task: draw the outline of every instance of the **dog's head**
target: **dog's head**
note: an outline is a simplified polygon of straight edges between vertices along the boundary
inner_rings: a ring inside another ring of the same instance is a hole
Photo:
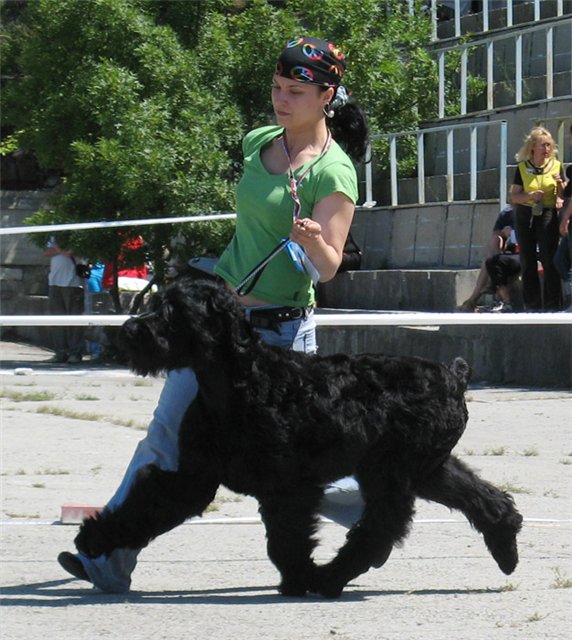
[[[129,359],[130,366],[136,372],[143,375],[159,373],[163,371],[187,367],[196,369],[213,362],[216,357],[222,354],[229,359],[249,346],[257,339],[246,320],[241,306],[235,294],[218,282],[181,278],[152,298],[151,311],[127,320],[121,328],[120,342]]]

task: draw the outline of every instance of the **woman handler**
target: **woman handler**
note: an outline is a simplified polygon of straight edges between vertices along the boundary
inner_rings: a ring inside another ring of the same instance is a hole
[[[239,295],[250,321],[267,343],[308,353],[316,352],[313,280],[327,281],[334,276],[341,262],[343,247],[351,224],[358,195],[356,171],[352,162],[363,160],[367,142],[367,127],[363,113],[349,98],[341,82],[346,66],[344,54],[332,43],[314,37],[300,37],[288,43],[279,58],[272,80],[272,104],[277,124],[252,131],[243,140],[244,170],[236,191],[237,224],[234,237],[217,264],[216,271]],[[146,436],[139,444],[117,491],[105,507],[111,511],[124,501],[138,469],[147,464],[154,464],[165,470],[175,470],[178,465],[178,433],[183,416],[197,393],[197,381],[191,369],[169,372]],[[65,570],[107,592],[124,592],[129,590],[138,550],[116,549],[110,556],[91,559],[79,554],[61,553],[57,559]],[[355,486],[348,480],[328,489],[323,505],[323,513],[349,527],[360,516],[361,500]],[[284,238],[290,238],[263,269],[262,264]]]

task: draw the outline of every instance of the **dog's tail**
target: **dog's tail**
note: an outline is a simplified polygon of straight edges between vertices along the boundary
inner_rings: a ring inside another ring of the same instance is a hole
[[[450,370],[462,386],[463,393],[466,389],[471,376],[471,371],[470,367],[464,359],[457,357],[453,361],[449,368]]]

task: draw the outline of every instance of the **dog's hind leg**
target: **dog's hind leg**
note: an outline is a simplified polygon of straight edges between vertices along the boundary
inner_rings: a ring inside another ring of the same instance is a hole
[[[134,482],[122,504],[115,510],[105,510],[94,518],[85,519],[75,540],[78,550],[88,556],[94,558],[103,554],[110,555],[115,548],[126,548],[140,549],[146,546],[152,539],[182,523],[187,518],[201,514],[212,501],[219,485],[218,477],[210,470],[202,466],[192,474],[164,471],[153,465],[147,465],[140,469]]]
[[[513,499],[509,494],[500,490],[490,483],[482,479],[466,465],[454,456],[450,456],[443,465],[423,480],[422,484],[415,489],[419,497],[437,502],[463,513],[474,528],[483,534],[486,545],[501,570],[506,574],[512,573],[518,562],[518,554],[516,537],[522,526],[522,517],[515,507]]]
[[[360,521],[354,525],[347,535],[346,543],[342,546],[335,558],[327,564],[316,567],[312,586],[312,590],[328,598],[337,598],[348,582],[371,568],[383,565],[388,558],[394,546],[400,543],[407,536],[414,512],[415,497],[410,489],[410,481],[403,473],[403,466],[396,462],[396,456],[384,455],[382,459],[375,462],[376,473],[372,473],[373,464],[365,473],[358,474],[361,490],[365,503],[363,515]]]
[[[303,597],[309,589],[312,574],[315,567],[311,557],[316,544],[314,537],[318,525],[317,510],[324,493],[320,488],[311,493],[306,487],[297,492],[294,488],[289,495],[281,494],[258,496],[260,507],[260,513],[266,529],[268,556],[281,574],[280,593],[286,596]]]

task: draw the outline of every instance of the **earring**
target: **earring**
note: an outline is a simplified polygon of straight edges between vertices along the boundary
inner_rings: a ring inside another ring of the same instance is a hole
[[[323,108],[323,112],[327,118],[331,118],[330,119],[334,117],[334,110],[329,106],[331,105],[328,105]]]

